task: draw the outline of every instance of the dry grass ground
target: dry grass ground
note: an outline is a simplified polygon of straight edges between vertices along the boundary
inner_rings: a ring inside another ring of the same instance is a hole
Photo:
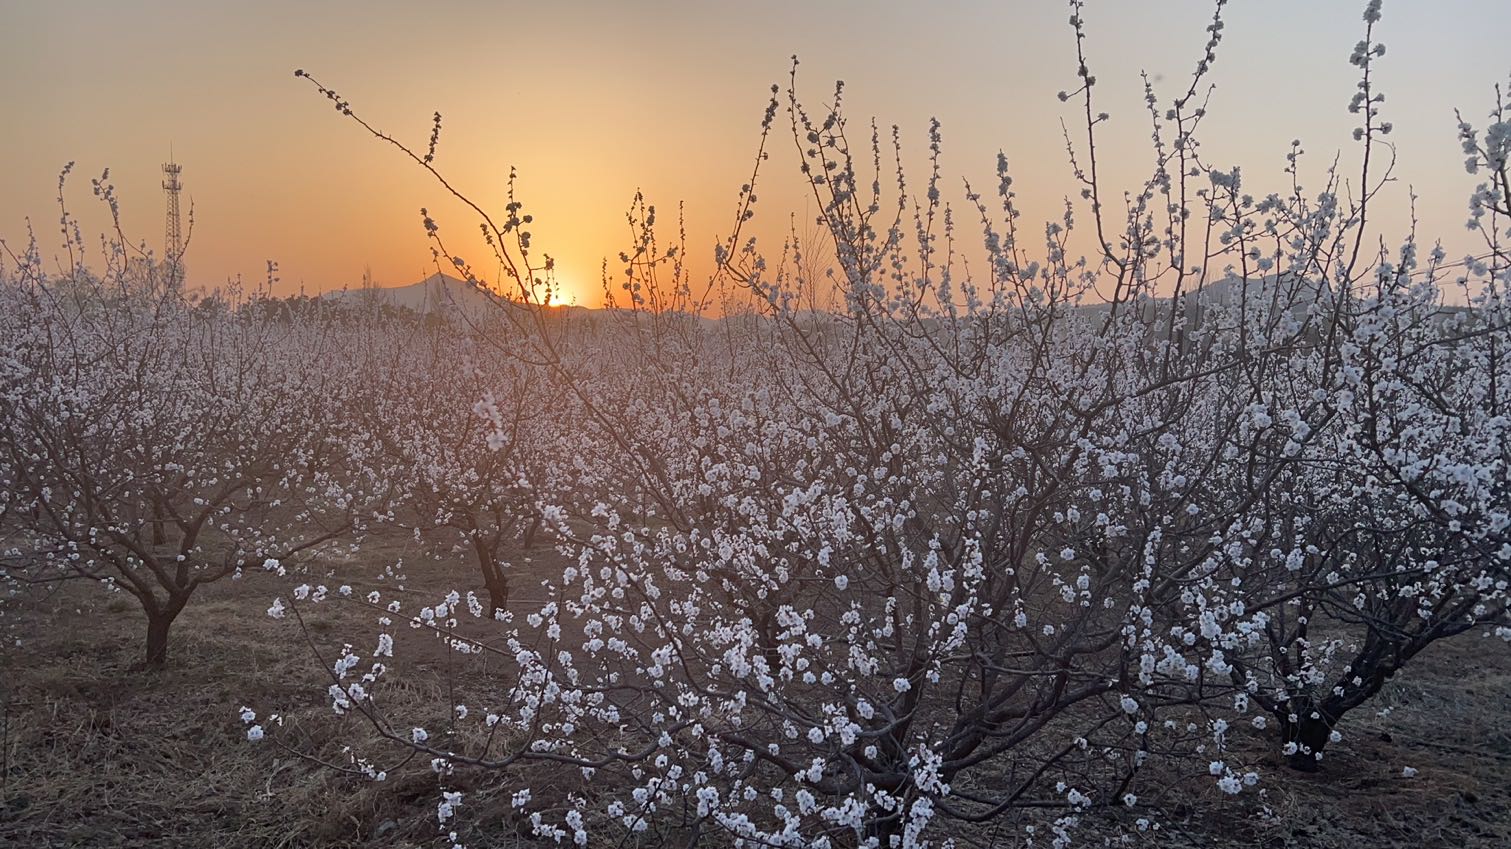
[[[331,764],[346,764],[341,743],[372,736],[360,719],[334,717],[326,705],[324,673],[296,625],[264,615],[270,600],[288,585],[262,573],[204,588],[174,627],[168,668],[148,675],[131,669],[141,652],[144,623],[132,600],[80,582],[6,601],[0,619],[0,705],[4,750],[0,765],[0,847],[390,847],[443,845],[435,828],[439,778],[418,762],[379,784],[348,777],[269,745],[249,745],[236,711],[243,703],[287,713],[280,739]],[[1511,653],[1504,644],[1467,636],[1427,652],[1374,705],[1349,718],[1344,742],[1329,750],[1324,772],[1306,776],[1283,769],[1265,741],[1238,740],[1249,760],[1265,764],[1264,796],[1226,800],[1209,785],[1163,788],[1160,831],[1138,836],[1143,845],[1187,847],[1511,847]],[[397,666],[385,699],[391,710],[435,728],[444,727],[454,688],[473,691],[487,682],[461,676],[433,640],[399,629],[412,662]],[[533,845],[520,836],[505,797],[472,775],[447,780],[469,790],[466,813],[475,846]],[[328,659],[347,641],[374,634],[373,613],[356,605],[324,605],[309,621],[309,637]],[[428,602],[460,581],[464,590],[474,574],[465,565],[412,560],[406,565],[407,587]],[[351,561],[324,583],[395,589],[376,567]],[[559,564],[539,553],[515,585],[521,597]],[[1096,813],[1081,836],[1094,845],[1115,832],[1110,814]],[[375,560],[392,564],[399,547]],[[1413,779],[1400,775],[1406,765],[1419,771]]]
[[[1328,747],[1322,771],[1305,775],[1285,768],[1272,740],[1251,733],[1235,737],[1229,759],[1257,764],[1264,778],[1262,796],[1246,794],[1228,801],[1207,782],[1192,791],[1169,787],[1158,845],[1193,849],[1216,846],[1304,849],[1311,847],[1411,849],[1472,847],[1486,849],[1511,848],[1511,652],[1503,642],[1469,634],[1429,648],[1376,698],[1344,719],[1344,741]],[[1417,771],[1411,778],[1402,773],[1407,766]]]
[[[347,776],[271,745],[249,743],[237,712],[242,704],[285,714],[278,740],[329,764],[350,766],[342,744],[365,741],[364,752],[398,754],[382,746],[361,718],[333,716],[325,694],[328,664],[348,641],[368,655],[377,629],[374,612],[360,605],[329,603],[305,609],[307,630],[264,613],[275,596],[288,597],[289,581],[259,572],[203,587],[173,626],[168,667],[158,672],[138,671],[145,624],[134,600],[81,581],[7,600],[0,610],[0,739],[5,744],[0,766],[0,846],[180,846],[185,847],[416,846],[434,843],[439,779],[421,762],[380,784]],[[401,627],[393,629],[403,658],[385,678],[384,704],[391,715],[432,728],[444,728],[459,691],[477,685],[431,635]],[[381,568],[340,562],[337,575],[308,581],[407,596],[406,607],[433,603],[450,587],[468,588],[466,564],[437,564],[412,557],[403,594]],[[386,567],[408,550],[397,544],[374,558]],[[474,811],[488,803],[486,790],[470,795]]]

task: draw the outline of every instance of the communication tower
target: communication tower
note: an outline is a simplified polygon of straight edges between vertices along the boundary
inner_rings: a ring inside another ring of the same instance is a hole
[[[165,264],[168,274],[168,282],[170,286],[177,287],[181,285],[183,280],[183,271],[182,258],[184,250],[180,208],[180,195],[182,186],[179,178],[182,170],[181,166],[172,161],[170,156],[170,161],[161,167],[165,178],[162,183],[166,198]]]

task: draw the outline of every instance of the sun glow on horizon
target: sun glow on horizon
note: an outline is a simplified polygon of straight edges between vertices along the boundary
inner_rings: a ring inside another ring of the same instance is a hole
[[[943,195],[966,220],[959,177],[985,185],[999,150],[1008,157],[1025,225],[1057,220],[1065,192],[1076,190],[1059,129],[1065,107],[1054,95],[1074,81],[1074,42],[1058,6],[969,2],[931,10],[904,5],[809,7],[791,0],[744,7],[664,2],[658,16],[610,3],[592,3],[592,16],[544,6],[508,11],[441,3],[432,14],[466,23],[450,62],[413,50],[411,23],[358,6],[272,0],[260,9],[170,1],[148,14],[112,3],[82,0],[63,4],[16,4],[0,37],[0,91],[18,125],[33,129],[1,141],[9,167],[0,174],[0,235],[52,214],[58,170],[68,158],[80,162],[66,195],[87,233],[109,230],[109,211],[89,197],[87,178],[111,166],[128,241],[158,248],[164,228],[158,161],[172,143],[196,214],[185,262],[191,286],[216,287],[234,279],[259,280],[268,259],[278,263],[277,295],[355,288],[363,263],[394,286],[421,280],[431,246],[413,211],[428,206],[454,250],[485,269],[492,254],[478,234],[476,213],[387,145],[371,140],[288,74],[309,64],[374,126],[424,154],[434,112],[445,118],[434,160],[452,184],[494,215],[509,201],[508,166],[517,169],[517,195],[537,220],[536,246],[560,262],[551,304],[603,305],[602,262],[608,259],[612,292],[622,281],[614,258],[634,241],[624,216],[639,191],[662,210],[661,239],[677,237],[677,205],[684,202],[688,274],[698,290],[714,271],[712,246],[730,234],[739,187],[749,179],[768,87],[785,79],[791,53],[803,56],[799,93],[816,107],[839,77],[857,130],[867,117],[900,128],[904,164],[912,175],[927,174],[928,120],[938,117],[944,130]],[[1357,37],[1354,5],[1278,1],[1230,9],[1202,151],[1217,166],[1241,165],[1259,193],[1281,189],[1290,138],[1306,141],[1304,184],[1319,188],[1331,156],[1356,157],[1346,105],[1355,85],[1346,49]],[[1392,45],[1378,72],[1388,117],[1396,118],[1397,181],[1378,205],[1380,234],[1393,243],[1410,228],[1406,186],[1415,186],[1422,232],[1442,237],[1451,256],[1471,252],[1461,221],[1474,180],[1462,173],[1452,106],[1473,117],[1487,87],[1505,78],[1495,34],[1511,26],[1511,6],[1451,0],[1442,4],[1396,4],[1386,17],[1381,36]],[[1201,0],[1160,0],[1154,6],[1090,8],[1088,42],[1110,120],[1099,129],[1109,145],[1139,152],[1099,162],[1110,186],[1137,189],[1150,170],[1140,71],[1146,69],[1167,100],[1196,58],[1190,46],[1211,10]],[[792,214],[812,217],[780,112],[752,229],[774,260]],[[909,34],[934,30],[961,34],[957,45],[902,68],[890,51]],[[569,15],[574,38],[526,41],[504,69],[486,48],[500,31],[559,30]],[[1294,47],[1295,62],[1275,63],[1274,47]],[[997,42],[1006,29],[1023,34],[1012,51]],[[1471,30],[1444,24],[1455,19],[1485,22]],[[838,42],[823,35],[836,27],[855,36]],[[56,251],[44,226],[42,252]],[[644,48],[626,56],[626,38]]]

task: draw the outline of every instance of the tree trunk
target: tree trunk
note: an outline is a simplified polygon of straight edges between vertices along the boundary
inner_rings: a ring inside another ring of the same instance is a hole
[[[864,829],[864,838],[876,840],[880,849],[889,849],[895,845],[900,845],[904,829],[904,813],[885,810],[875,805],[868,806]]]
[[[1293,753],[1287,756],[1287,763],[1291,768],[1305,772],[1317,772],[1320,768],[1317,755],[1322,752],[1328,742],[1332,729],[1332,722],[1326,715],[1321,713],[1315,718],[1310,715],[1316,708],[1309,708],[1303,713],[1299,713],[1299,720],[1294,723],[1285,722],[1282,727],[1286,743],[1294,743],[1297,747]]]
[[[166,664],[169,633],[171,626],[188,601],[188,593],[179,596],[172,597],[164,607],[158,607],[154,604],[146,609],[148,625],[144,657],[140,664],[141,669],[160,669]]]
[[[154,518],[152,522],[152,543],[156,546],[160,546],[166,544],[165,522],[164,510],[161,502],[154,502],[153,509]]]
[[[1397,644],[1381,642],[1360,653],[1348,668],[1360,683],[1340,682],[1341,692],[1335,691],[1317,704],[1310,695],[1294,699],[1290,710],[1299,718],[1291,723],[1288,715],[1279,717],[1285,742],[1297,744],[1297,750],[1287,757],[1289,766],[1300,771],[1317,772],[1320,768],[1317,758],[1329,741],[1333,730],[1345,714],[1378,693],[1405,661],[1431,641],[1425,640],[1418,643]]]
[[[537,513],[523,536],[523,542],[524,548],[528,550],[533,547],[535,537],[542,524],[543,516]]]
[[[145,652],[141,667],[151,669],[161,669],[166,663],[169,631],[175,615],[171,613],[162,612],[155,614],[149,613]]]
[[[509,590],[507,578],[496,567],[485,571],[485,585],[489,596],[490,612],[502,611],[507,609]]]
[[[496,556],[497,542],[486,542],[481,536],[475,536],[473,540],[475,554],[489,597],[490,615],[507,609],[509,590],[507,577]]]

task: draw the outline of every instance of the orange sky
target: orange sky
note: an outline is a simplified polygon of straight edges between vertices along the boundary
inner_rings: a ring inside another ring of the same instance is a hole
[[[989,186],[998,148],[1010,156],[1026,218],[1057,217],[1062,196],[1073,191],[1063,150],[1056,90],[1073,87],[1073,41],[1060,2],[601,2],[229,3],[0,0],[0,96],[7,128],[0,138],[0,238],[21,240],[30,214],[49,253],[56,242],[55,175],[66,161],[78,160],[70,202],[96,233],[103,220],[87,181],[108,166],[122,196],[129,235],[159,247],[164,227],[159,166],[173,148],[198,219],[187,261],[191,285],[217,285],[234,276],[260,281],[268,258],[280,264],[279,294],[357,285],[366,266],[384,286],[413,282],[434,269],[417,210],[426,205],[463,253],[487,269],[474,221],[420,171],[340,117],[291,71],[306,68],[343,93],[370,121],[423,148],[433,110],[445,116],[438,164],[483,204],[499,209],[508,168],[516,166],[539,248],[555,256],[569,297],[589,306],[600,303],[599,264],[629,245],[623,212],[639,187],[669,224],[678,201],[686,202],[690,255],[706,274],[715,240],[729,227],[739,186],[748,176],[768,87],[784,81],[790,53],[802,55],[801,83],[815,104],[843,77],[852,118],[899,124],[916,163],[931,115],[944,122],[946,198],[961,205],[960,176]],[[1362,34],[1361,1],[1239,0],[1231,5],[1203,151],[1214,164],[1242,164],[1254,193],[1283,189],[1284,154],[1294,136],[1306,142],[1313,187],[1335,151],[1354,161],[1346,105],[1356,81],[1347,55]],[[1384,235],[1399,236],[1405,225],[1405,183],[1415,185],[1424,233],[1443,238],[1454,256],[1476,247],[1463,232],[1465,200],[1474,180],[1462,172],[1452,108],[1479,122],[1511,67],[1504,49],[1511,5],[1500,0],[1387,1],[1379,36],[1390,47],[1378,74],[1400,159]],[[1162,77],[1165,95],[1183,82],[1202,46],[1211,6],[1192,0],[1089,4],[1090,49],[1102,107],[1113,115],[1103,145],[1109,186],[1133,188],[1150,161],[1138,70]],[[781,140],[760,189],[762,233],[777,234],[805,205],[787,140]]]

